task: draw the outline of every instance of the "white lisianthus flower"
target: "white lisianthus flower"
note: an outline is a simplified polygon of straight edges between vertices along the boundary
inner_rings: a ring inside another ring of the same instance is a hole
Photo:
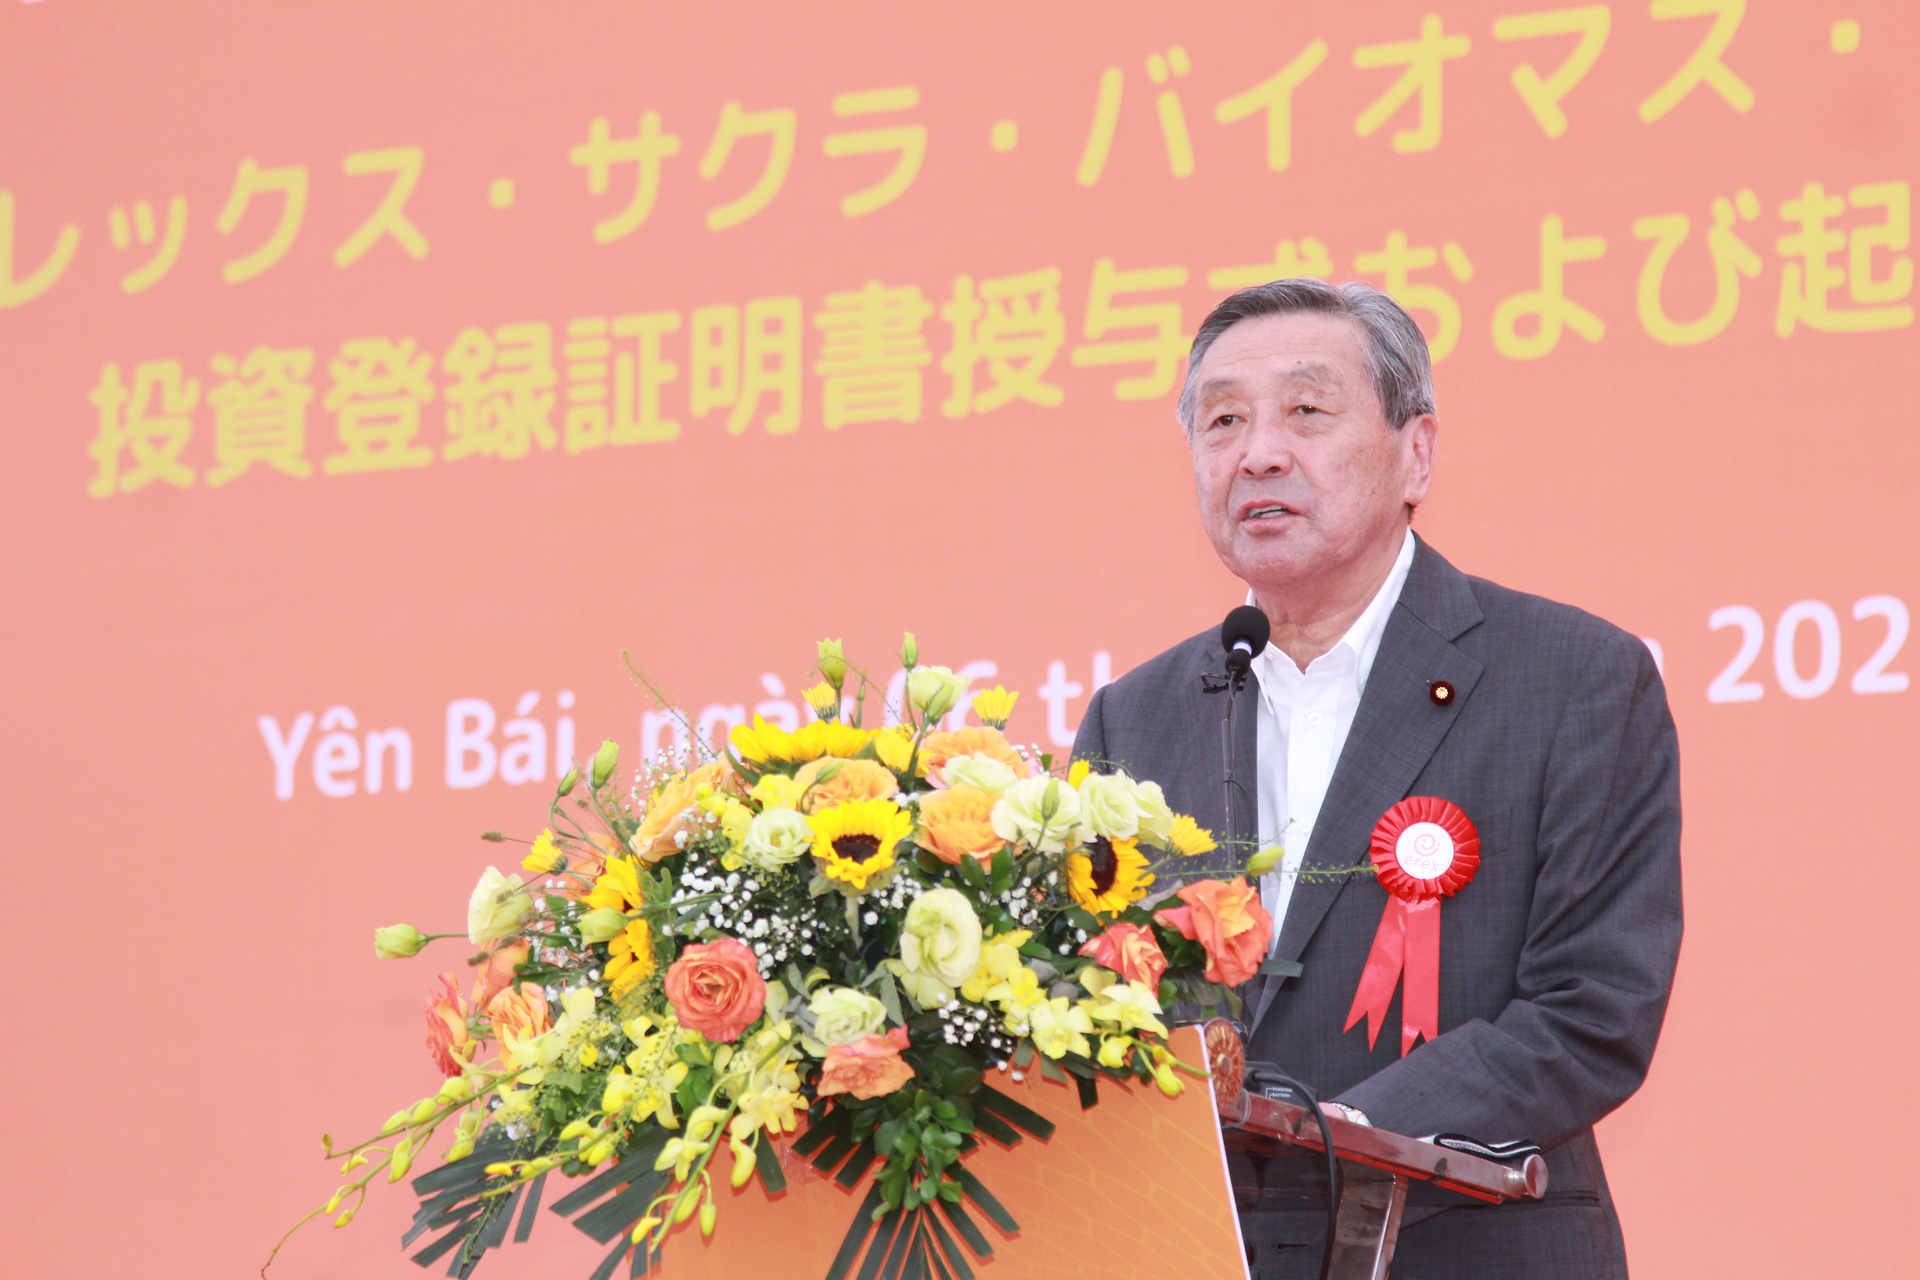
[[[754,816],[746,828],[740,851],[748,862],[762,870],[774,871],[793,862],[811,847],[813,834],[805,817],[793,809],[771,809]]]
[[[884,1005],[874,997],[848,987],[825,987],[814,993],[809,1004],[815,1023],[813,1034],[802,1041],[809,1052],[825,1058],[827,1047],[853,1045],[869,1034],[879,1034],[885,1027],[886,1017]]]
[[[496,868],[489,865],[480,877],[470,898],[468,916],[470,943],[480,946],[516,936],[525,920],[534,912],[533,904],[523,883],[517,875],[504,875]]]
[[[1080,837],[1087,842],[1098,836],[1112,840],[1132,838],[1139,832],[1140,814],[1132,783],[1127,779],[1116,775],[1091,774],[1082,780],[1078,790],[1080,809]]]
[[[940,779],[948,788],[969,785],[996,794],[1003,792],[1017,780],[1015,772],[1004,762],[987,755],[978,753],[951,757],[940,770]]]
[[[970,682],[969,678],[955,675],[949,668],[937,666],[915,668],[907,677],[907,697],[914,709],[927,719],[937,718],[952,710]]]
[[[909,972],[934,977],[949,989],[957,988],[974,975],[980,961],[982,932],[980,921],[967,897],[953,888],[937,888],[918,895],[907,909],[900,941],[902,963]]]
[[[1008,787],[992,811],[991,820],[995,833],[1008,842],[1022,842],[1043,852],[1058,853],[1064,849],[1080,820],[1080,800],[1076,790],[1050,775],[1017,780]]]
[[[1160,785],[1153,781],[1135,782],[1127,777],[1139,815],[1139,832],[1148,842],[1161,847],[1165,847],[1171,836],[1174,815],[1166,801]]]

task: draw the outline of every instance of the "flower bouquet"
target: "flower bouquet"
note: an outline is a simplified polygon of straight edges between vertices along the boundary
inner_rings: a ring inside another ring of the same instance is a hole
[[[1095,1105],[1099,1079],[1150,1083],[1171,1096],[1184,1087],[1162,1017],[1170,1003],[1238,1007],[1232,992],[1265,958],[1272,923],[1256,892],[1234,867],[1192,818],[1170,812],[1158,785],[1014,746],[1002,732],[1017,696],[997,687],[970,698],[979,728],[956,715],[968,683],[942,667],[920,666],[911,634],[904,645],[905,700],[882,729],[862,727],[869,682],[833,641],[820,643],[810,723],[789,728],[755,720],[735,729],[722,759],[647,761],[630,782],[618,781],[615,742],[563,779],[518,874],[487,868],[472,893],[464,936],[477,949],[470,988],[443,976],[426,1013],[429,1048],[445,1084],[394,1114],[375,1137],[338,1151],[347,1180],[316,1215],[351,1221],[375,1176],[397,1182],[442,1137],[445,1162],[413,1180],[421,1203],[403,1245],[438,1232],[414,1259],[467,1277],[488,1249],[529,1236],[550,1173],[581,1180],[550,1206],[611,1251],[592,1279],[646,1273],[677,1223],[716,1230],[715,1176],[783,1189],[782,1151],[852,1190],[870,1181],[829,1277],[839,1280],[867,1253],[863,1276],[971,1276],[966,1254],[992,1255],[975,1214],[1012,1233],[1018,1224],[964,1163],[982,1139],[1010,1145],[1054,1126],[991,1082],[1000,1071],[1074,1081],[1082,1107]],[[403,924],[375,931],[379,956],[412,956],[433,938]]]

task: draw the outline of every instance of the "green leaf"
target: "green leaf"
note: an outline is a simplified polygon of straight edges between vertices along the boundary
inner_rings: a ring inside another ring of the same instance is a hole
[[[972,1269],[959,1245],[948,1231],[939,1214],[927,1213],[926,1220],[945,1255],[956,1280],[974,1280]],[[943,1184],[940,1208],[944,1211],[950,1212],[957,1207],[961,1190],[957,1183]],[[948,1185],[953,1187],[953,1197],[949,1200],[945,1192]]]
[[[834,1107],[824,1118],[810,1121],[807,1131],[796,1140],[792,1148],[795,1155],[805,1158],[830,1141],[846,1134],[850,1128],[851,1113],[844,1108]]]
[[[906,1214],[899,1209],[888,1213],[879,1223],[867,1252],[866,1259],[859,1274],[859,1280],[876,1280],[895,1240],[902,1234],[901,1230]]]
[[[1012,886],[1014,869],[1012,857],[1008,849],[1003,847],[995,854],[992,862],[991,889],[996,896],[1006,894]]]
[[[970,1093],[982,1083],[985,1074],[977,1067],[967,1066],[950,1071],[941,1080],[941,1091],[951,1096],[957,1097]]]
[[[976,1176],[961,1165],[955,1165],[954,1170],[955,1176],[961,1183],[965,1194],[1002,1230],[1011,1235],[1021,1230],[1017,1222],[984,1187]]]
[[[1054,1124],[1029,1108],[990,1085],[981,1088],[975,1096],[976,1107],[983,1111],[992,1113],[1043,1141],[1050,1140],[1055,1130]]]
[[[835,1177],[835,1181],[840,1185],[851,1190],[867,1172],[877,1158],[873,1143],[869,1140],[861,1143]]]
[[[1066,1075],[1057,1062],[1050,1058],[1043,1057],[1040,1061],[1040,1070],[1043,1078],[1055,1082],[1065,1083]]]
[[[897,1025],[902,1025],[906,1022],[900,1000],[900,995],[893,976],[890,971],[883,967],[878,970],[880,977],[878,996],[890,1020]]]
[[[976,1256],[983,1260],[992,1259],[995,1250],[985,1235],[972,1220],[962,1203],[942,1200],[937,1205]],[[960,1255],[958,1250],[952,1250],[949,1255],[958,1259]]]
[[[756,1170],[768,1194],[778,1194],[786,1189],[787,1183],[780,1163],[779,1156],[769,1136],[763,1132],[755,1146]]]
[[[966,883],[977,890],[984,891],[988,888],[988,878],[977,858],[963,857],[960,864],[961,874]]]
[[[879,1185],[875,1183],[854,1216],[841,1246],[827,1272],[826,1280],[844,1280],[873,1226],[871,1215],[882,1203],[882,1194]]]
[[[1099,1099],[1097,1081],[1089,1076],[1076,1076],[1075,1082],[1078,1088],[1080,1105],[1084,1111],[1098,1105]]]

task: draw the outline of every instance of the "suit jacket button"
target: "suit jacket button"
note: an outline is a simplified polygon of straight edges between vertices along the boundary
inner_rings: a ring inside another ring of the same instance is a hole
[[[1429,682],[1429,695],[1432,702],[1437,706],[1446,707],[1454,701],[1456,694],[1454,687],[1451,683],[1443,679]]]

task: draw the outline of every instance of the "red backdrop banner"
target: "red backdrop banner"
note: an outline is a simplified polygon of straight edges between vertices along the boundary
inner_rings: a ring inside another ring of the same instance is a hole
[[[1187,336],[1225,291],[1284,274],[1370,279],[1400,297],[1430,334],[1442,423],[1436,490],[1417,527],[1464,570],[1581,605],[1643,635],[1663,665],[1686,759],[1688,938],[1667,1030],[1646,1089],[1600,1129],[1637,1276],[1867,1274],[1900,1266],[1912,1029],[1903,901],[1882,889],[1917,763],[1908,606],[1920,593],[1910,501],[1916,457],[1911,219],[1920,14],[1892,1],[1662,0],[1541,9],[1515,3],[932,4],[7,2],[0,14],[0,345],[7,446],[0,509],[10,708],[0,761],[14,902],[3,946],[19,1007],[1,1069],[12,1158],[0,1215],[12,1275],[241,1275],[334,1183],[317,1138],[367,1128],[433,1084],[419,1013],[440,957],[376,963],[371,926],[454,927],[492,827],[530,837],[563,762],[614,735],[634,752],[674,746],[674,725],[622,666],[624,648],[707,738],[755,714],[797,718],[813,640],[833,634],[884,683],[903,628],[930,659],[1024,691],[1015,736],[1063,752],[1094,688],[1220,617],[1240,594],[1201,536],[1174,406]],[[416,1275],[396,1245],[409,1197],[392,1193],[345,1232],[309,1228],[274,1269],[283,1278]],[[577,1265],[595,1253],[555,1219],[532,1249],[487,1260],[496,1280]],[[1847,1126],[1776,1124],[1808,1105],[1854,1116]],[[1795,1168],[1847,1172],[1782,1184],[1775,1157],[1790,1140]]]

